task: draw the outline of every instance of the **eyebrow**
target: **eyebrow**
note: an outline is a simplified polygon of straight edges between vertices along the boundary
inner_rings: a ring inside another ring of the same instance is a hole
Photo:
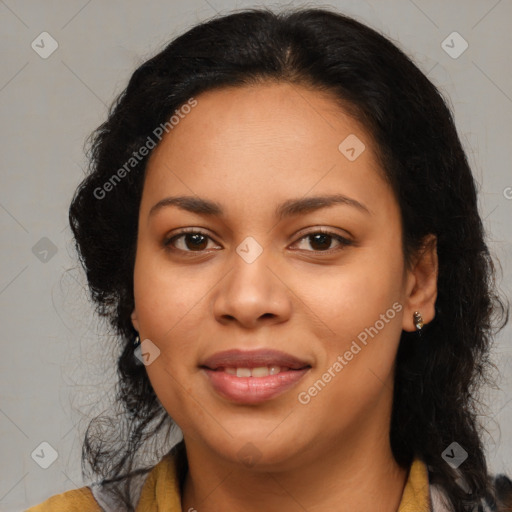
[[[296,199],[289,199],[278,205],[274,213],[275,217],[279,220],[297,215],[309,213],[317,210],[338,204],[348,205],[354,207],[367,214],[371,214],[370,210],[363,204],[356,200],[341,194],[315,196]],[[224,211],[221,205],[217,202],[195,196],[171,196],[163,199],[156,203],[151,209],[149,213],[149,218],[165,207],[175,206],[183,210],[201,215],[212,216],[224,216]]]

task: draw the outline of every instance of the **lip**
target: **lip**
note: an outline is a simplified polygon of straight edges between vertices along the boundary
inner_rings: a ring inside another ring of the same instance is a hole
[[[229,367],[248,368],[254,368],[264,366],[277,366],[289,368],[293,370],[298,370],[310,366],[308,362],[300,360],[292,355],[276,350],[270,349],[246,351],[234,349],[217,353],[203,361],[199,366],[212,370]]]
[[[286,353],[274,350],[257,350],[253,351],[230,350],[218,353],[206,359],[200,366],[214,390],[222,397],[230,401],[241,404],[257,404],[277,397],[295,386],[312,367],[308,363]],[[277,374],[260,377],[238,377],[225,372],[224,368],[255,368],[264,366],[276,366],[289,368]]]

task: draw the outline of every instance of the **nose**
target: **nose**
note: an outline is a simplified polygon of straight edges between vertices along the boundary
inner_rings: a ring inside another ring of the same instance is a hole
[[[279,270],[279,266],[270,257],[270,249],[266,248],[257,259],[251,262],[247,261],[234,252],[230,270],[220,282],[214,293],[213,301],[213,310],[216,320],[220,323],[226,325],[236,323],[247,329],[253,329],[261,325],[268,325],[280,323],[289,319],[292,309],[292,300],[293,294],[290,287],[286,282],[286,277]]]

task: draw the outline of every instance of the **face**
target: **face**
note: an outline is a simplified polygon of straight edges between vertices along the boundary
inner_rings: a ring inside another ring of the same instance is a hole
[[[413,302],[421,281],[404,264],[399,206],[377,163],[374,146],[363,126],[344,113],[328,95],[282,83],[209,91],[197,97],[197,105],[170,130],[149,158],[141,203],[134,279],[135,307],[131,320],[151,355],[146,370],[161,403],[183,431],[187,446],[199,446],[225,460],[240,463],[248,450],[260,466],[288,467],[360,439],[361,433],[381,432],[388,427],[392,398],[393,366],[402,329],[413,330],[412,313],[419,305]],[[189,200],[174,201],[177,196],[188,196]]]

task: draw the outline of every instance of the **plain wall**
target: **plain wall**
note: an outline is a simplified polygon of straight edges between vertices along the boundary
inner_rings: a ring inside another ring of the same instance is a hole
[[[2,353],[0,360],[0,509],[17,512],[54,494],[84,485],[80,471],[80,453],[83,430],[114,382],[115,343],[95,317],[88,299],[84,276],[77,263],[66,215],[72,193],[82,178],[86,163],[83,148],[86,137],[106,118],[107,108],[139,64],[162,49],[165,43],[203,19],[238,8],[285,5],[278,2],[251,3],[222,0],[136,1],[58,1],[6,0],[0,3],[2,39],[0,76],[1,148],[0,222],[2,231],[0,294]],[[490,248],[502,263],[501,288],[510,297],[512,286],[512,143],[512,76],[510,56],[512,48],[512,3],[504,1],[342,0],[324,3],[308,2],[312,6],[333,6],[379,30],[396,42],[449,98],[459,132],[480,187],[481,212],[489,233]],[[512,473],[512,358],[511,329],[508,325],[500,334],[493,357],[503,376],[500,390],[490,390],[489,417],[483,420],[489,431],[486,443],[491,471]],[[59,458],[47,469],[42,469],[30,456],[43,441],[56,449]],[[464,54],[452,59],[440,45],[455,30],[470,44]],[[30,45],[44,30],[58,42],[58,49],[44,60]]]

